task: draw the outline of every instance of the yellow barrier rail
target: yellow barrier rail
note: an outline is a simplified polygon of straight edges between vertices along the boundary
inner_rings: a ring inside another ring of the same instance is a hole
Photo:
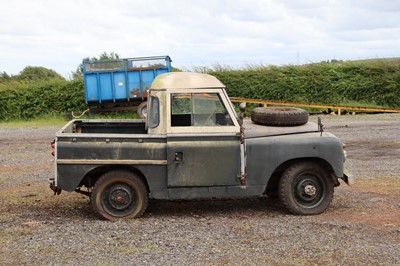
[[[274,101],[255,99],[251,99],[232,97],[229,99],[233,102],[241,102],[261,104],[266,105],[289,106],[305,107],[309,107],[321,109],[334,109],[338,110],[338,115],[341,115],[343,109],[344,110],[374,112],[396,113],[400,113],[400,108],[388,108],[370,107],[348,106],[333,105],[323,104],[314,104],[304,103],[286,102]]]

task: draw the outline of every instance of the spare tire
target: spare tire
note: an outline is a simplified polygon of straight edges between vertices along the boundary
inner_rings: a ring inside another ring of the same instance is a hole
[[[254,108],[251,114],[251,119],[254,123],[262,125],[273,126],[297,126],[305,124],[308,122],[308,112],[302,109],[290,107],[284,108],[268,107],[270,108],[264,107]]]

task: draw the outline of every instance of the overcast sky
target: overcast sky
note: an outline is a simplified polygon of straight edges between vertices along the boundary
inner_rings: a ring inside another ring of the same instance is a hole
[[[250,64],[278,65],[307,63],[333,59],[346,60],[391,57],[400,57],[400,0],[198,0],[129,0],[0,0],[0,72],[4,71],[9,74],[17,74],[26,66],[41,66],[52,69],[67,77],[81,62],[83,58],[97,56],[103,52],[117,52],[122,58],[157,55],[170,55],[174,66],[187,69],[196,66],[228,65],[234,67],[241,67]]]

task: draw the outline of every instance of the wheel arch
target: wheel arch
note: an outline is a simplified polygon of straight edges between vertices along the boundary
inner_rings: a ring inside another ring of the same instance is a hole
[[[112,171],[117,170],[121,170],[131,172],[139,176],[146,186],[149,191],[150,191],[149,185],[145,176],[141,170],[137,167],[132,166],[128,165],[103,165],[94,168],[88,172],[86,174],[80,183],[79,186],[83,186],[87,187],[92,188],[99,178],[106,173]]]
[[[303,158],[297,158],[288,160],[280,164],[274,171],[270,177],[267,183],[267,185],[265,191],[272,190],[278,186],[281,177],[285,169],[286,169],[292,165],[299,163],[306,162],[313,162],[318,164],[322,166],[327,172],[330,175],[335,186],[339,185],[338,177],[334,174],[334,170],[330,163],[325,160],[321,158],[315,157],[305,157]]]

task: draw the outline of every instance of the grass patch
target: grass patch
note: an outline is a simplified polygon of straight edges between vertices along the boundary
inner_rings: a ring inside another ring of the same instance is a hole
[[[66,121],[65,117],[61,116],[47,115],[42,117],[31,119],[16,119],[9,121],[4,121],[0,122],[0,126],[17,127],[33,127],[54,126],[60,126],[65,125]]]

